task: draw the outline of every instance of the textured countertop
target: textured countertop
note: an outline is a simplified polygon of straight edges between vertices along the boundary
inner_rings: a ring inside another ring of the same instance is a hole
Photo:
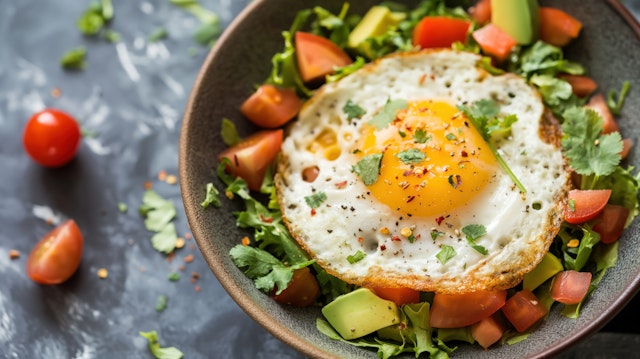
[[[163,346],[176,346],[189,358],[299,358],[303,357],[258,326],[232,301],[210,271],[190,235],[180,199],[180,188],[170,179],[177,174],[178,139],[182,115],[192,84],[209,49],[192,39],[198,22],[192,15],[164,0],[126,1],[114,0],[115,16],[109,27],[122,36],[116,43],[80,35],[74,22],[87,7],[88,1],[1,0],[0,5],[0,199],[0,354],[0,358],[152,358],[145,340],[137,332],[156,330]],[[54,170],[42,168],[30,160],[22,149],[21,132],[30,115],[45,107],[55,107],[74,115],[91,135],[84,138],[77,157],[68,166]],[[70,217],[76,220],[84,235],[85,245],[81,267],[69,281],[59,286],[39,286],[28,278],[25,271],[26,258],[34,244],[56,224]],[[150,243],[152,233],[147,231],[137,210],[147,183],[179,209],[175,224],[186,245],[171,258],[154,250]],[[609,326],[562,357],[587,357],[601,352],[625,357],[640,348],[637,323],[639,299],[635,299]],[[225,26],[250,0],[202,1],[205,7],[217,13]],[[59,65],[59,57],[68,50],[81,45],[87,48],[87,68],[83,71],[64,71]],[[168,38],[152,43],[147,37],[161,26],[167,29]],[[167,309],[159,313],[154,307],[160,294],[168,297]],[[96,273],[104,267],[109,276],[102,280]],[[9,250],[19,250],[20,258],[10,259]],[[174,271],[181,275],[175,283],[167,278]],[[119,202],[129,206],[126,212],[119,211]],[[607,348],[616,342],[618,354]]]

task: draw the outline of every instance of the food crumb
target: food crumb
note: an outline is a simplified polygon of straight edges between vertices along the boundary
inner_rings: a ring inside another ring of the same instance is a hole
[[[106,279],[108,276],[108,270],[105,268],[100,268],[97,272],[98,277],[102,279]]]
[[[251,242],[249,238],[249,237],[246,236],[242,238],[241,243],[244,246],[249,246]]]
[[[200,292],[201,291],[201,287],[199,285],[195,285],[194,288],[194,289],[196,292]]]
[[[184,238],[178,237],[175,242],[175,247],[179,249],[184,247],[185,246],[185,242]]]
[[[177,177],[174,175],[168,175],[166,179],[166,183],[172,185],[173,185],[177,183]]]
[[[164,170],[160,170],[157,177],[159,181],[165,181],[167,178],[167,172]]]
[[[51,96],[54,98],[59,98],[61,96],[62,92],[60,88],[56,87],[53,87],[51,91]]]
[[[151,181],[145,181],[144,186],[145,190],[150,190],[152,188],[152,184]]]
[[[179,265],[178,268],[180,271],[184,271],[185,270],[185,266],[183,265]]]
[[[10,250],[9,251],[9,258],[12,260],[18,259],[20,256],[20,252],[18,250],[12,249]]]
[[[168,254],[166,260],[169,263],[173,261],[171,260],[173,260],[175,256],[175,252],[172,252]]]
[[[578,239],[572,239],[567,243],[567,247],[572,248],[577,248],[579,246],[580,242]]]
[[[192,234],[190,233],[185,233],[184,236],[185,239],[188,240],[192,239]]]
[[[194,259],[194,255],[192,254],[190,254],[184,257],[184,262],[189,263],[191,263]]]

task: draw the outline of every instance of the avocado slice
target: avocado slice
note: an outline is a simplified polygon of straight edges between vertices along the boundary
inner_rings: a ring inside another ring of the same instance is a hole
[[[373,6],[364,16],[349,35],[348,42],[348,48],[357,49],[368,57],[371,57],[370,50],[367,48],[365,40],[369,38],[383,35],[390,29],[397,26],[406,16],[406,14],[393,12],[386,6]]]
[[[553,276],[564,269],[560,259],[548,252],[547,252],[540,263],[531,271],[524,276],[523,283],[523,288],[532,291]]]
[[[504,31],[516,40],[518,44],[525,45],[535,42],[539,36],[539,9],[537,0],[491,0],[491,22]]]
[[[371,290],[364,288],[360,288],[349,293],[339,296],[332,302],[322,308],[322,313],[328,321],[333,327],[344,339],[348,340],[361,337],[380,329],[400,322],[400,317],[398,311],[397,305],[391,301],[383,299],[375,295]]]

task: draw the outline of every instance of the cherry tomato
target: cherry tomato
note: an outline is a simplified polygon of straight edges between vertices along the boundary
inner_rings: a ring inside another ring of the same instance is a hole
[[[583,75],[562,74],[557,77],[566,81],[571,85],[573,93],[577,96],[583,98],[588,96],[592,94],[597,88],[597,83],[591,78],[587,76]]]
[[[42,165],[48,167],[59,167],[64,165],[70,161],[75,155],[80,144],[81,136],[80,128],[77,122],[69,115],[59,110],[53,109],[46,109],[33,115],[26,124],[23,136],[23,144],[26,151],[33,160]]]
[[[302,78],[304,82],[311,82],[322,79],[326,75],[334,73],[336,67],[341,67],[351,64],[353,61],[341,48],[331,41],[315,34],[300,31],[295,33],[295,43],[297,63]]]
[[[569,223],[574,224],[579,224],[591,220],[598,216],[605,206],[610,197],[612,191],[608,189],[598,190],[579,190],[575,189],[570,191],[568,197],[569,197],[570,205],[566,207],[564,214],[564,220]]]
[[[304,267],[294,271],[293,277],[288,287],[279,294],[273,296],[278,303],[291,305],[301,307],[305,307],[314,303],[320,294],[320,287],[314,275],[310,271],[308,267]]]
[[[478,23],[483,25],[491,21],[491,0],[478,0],[475,5],[469,8],[469,15]]]
[[[405,304],[416,303],[420,302],[420,291],[414,289],[406,288],[386,288],[378,287],[376,288],[372,288],[372,291],[379,297],[388,300],[393,301],[396,305],[400,306]]]
[[[582,27],[582,23],[571,15],[559,9],[548,7],[539,7],[540,39],[554,46],[563,47],[569,43],[570,41],[578,36]]]
[[[477,322],[491,315],[501,308],[505,303],[507,291],[478,291],[472,293],[449,295],[451,294],[435,294],[430,311],[430,326],[437,328],[455,328],[467,326]]]
[[[462,19],[440,16],[427,16],[420,21],[415,28],[413,34],[413,44],[424,48],[450,48],[453,43],[458,42],[465,43],[468,31],[472,22]]]
[[[600,239],[602,243],[609,244],[614,242],[619,239],[623,231],[630,213],[629,209],[623,206],[607,204],[602,211],[602,213],[595,219],[595,223],[592,228],[596,232],[600,234]]]
[[[218,159],[227,158],[231,161],[228,170],[232,175],[245,179],[250,190],[259,191],[269,165],[273,163],[282,145],[283,133],[281,128],[276,130],[266,130],[255,133],[251,135],[234,146],[226,150],[219,155]]]
[[[589,272],[580,272],[572,270],[567,270],[556,274],[552,281],[550,292],[551,297],[556,301],[566,304],[576,304],[580,303],[587,293],[591,282],[592,274]]]
[[[482,347],[486,349],[502,338],[503,334],[507,330],[507,325],[501,312],[499,311],[492,315],[472,325],[470,329],[471,335]]]
[[[592,109],[598,113],[604,120],[603,129],[602,133],[607,134],[613,132],[619,131],[619,127],[612,113],[608,106],[604,97],[601,93],[599,93],[592,96],[586,106],[587,107]]]
[[[541,301],[530,291],[526,289],[524,289],[514,294],[509,300],[508,299],[502,309],[502,311],[511,324],[513,325],[518,332],[524,332],[545,316],[547,313],[547,309]]]
[[[43,237],[36,245],[31,252],[27,260],[27,274],[34,281],[41,284],[58,284],[63,282],[70,278],[77,269],[80,263],[83,245],[83,236],[74,220],[68,220],[54,229]]]
[[[267,128],[276,128],[281,126],[296,116],[302,106],[302,102],[298,97],[295,91],[291,89],[279,88],[269,84],[263,84],[241,105],[241,112],[251,121],[259,126]]]

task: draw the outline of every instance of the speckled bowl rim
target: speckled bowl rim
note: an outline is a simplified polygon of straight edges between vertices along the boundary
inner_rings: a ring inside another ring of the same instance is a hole
[[[307,356],[317,358],[339,358],[341,357],[320,347],[312,345],[299,333],[295,332],[261,308],[229,272],[229,261],[227,253],[217,253],[209,238],[211,234],[202,223],[202,209],[200,204],[202,200],[204,184],[190,181],[190,176],[193,171],[194,163],[189,161],[189,150],[191,146],[191,136],[195,135],[192,131],[192,120],[199,109],[198,105],[199,97],[207,85],[205,78],[219,54],[219,50],[237,28],[241,24],[268,0],[256,0],[251,3],[235,18],[222,35],[205,60],[196,79],[184,113],[179,146],[179,170],[181,191],[186,214],[194,237],[207,263],[221,284],[233,299],[247,314],[276,337]],[[530,357],[550,357],[565,350],[599,330],[623,308],[640,289],[640,267],[638,267],[635,274],[627,287],[604,309],[599,313],[596,319],[550,346],[542,349]],[[637,223],[631,227],[639,227]]]

